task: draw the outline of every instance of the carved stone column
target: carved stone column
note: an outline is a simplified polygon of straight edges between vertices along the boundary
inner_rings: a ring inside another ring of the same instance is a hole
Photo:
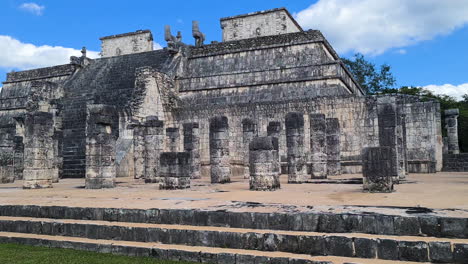
[[[179,133],[179,129],[174,127],[169,127],[171,128],[166,128],[167,146],[168,151],[171,152],[178,152],[179,150],[179,140],[180,136]]]
[[[52,184],[54,179],[58,178],[58,170],[56,166],[55,157],[54,127],[53,114],[46,112],[31,112],[26,114],[25,119],[24,155],[23,187],[24,189],[47,188],[52,188]]]
[[[250,176],[250,190],[263,191],[272,191],[280,188],[279,174],[280,172],[278,148],[278,139],[274,137],[258,137],[253,139],[249,145]]]
[[[86,130],[86,179],[85,184],[87,189],[111,188],[115,187],[116,171],[115,163],[116,153],[116,137],[115,124],[117,116],[114,107],[105,105],[88,105],[87,111]]]
[[[340,127],[339,122],[337,118],[326,118],[326,142],[327,164],[327,176],[340,175],[341,173],[341,152],[340,131]]]
[[[447,109],[449,110],[445,110],[445,120],[447,133],[448,143],[448,153],[451,154],[459,154],[460,152],[459,148],[458,135],[458,121],[457,119],[459,115],[459,110],[457,109]]]
[[[287,114],[285,119],[286,131],[287,159],[288,165],[288,183],[301,183],[307,181],[307,169],[305,156],[304,149],[304,121],[303,114],[294,112]]]
[[[144,124],[144,141],[145,145],[144,152],[144,177],[146,183],[155,183],[160,181],[160,176],[159,178],[158,172],[160,168],[160,153],[163,151],[164,137],[163,131],[164,125],[163,121],[158,120],[158,118],[153,116],[154,117],[147,117],[146,121]]]
[[[310,138],[311,160],[312,164],[311,169],[311,177],[314,179],[320,179],[327,178],[327,153],[326,120],[324,114],[310,114]]]
[[[200,149],[200,144],[199,123],[183,123],[184,147],[184,151],[188,153],[190,157],[189,160],[190,167],[189,173],[191,179],[201,179],[201,172]]]
[[[230,182],[231,170],[230,163],[229,140],[229,128],[228,121],[227,117],[223,116],[218,116],[210,119],[210,131],[209,137],[210,153],[211,175],[211,183],[226,183]]]
[[[250,171],[249,173],[250,168],[249,161],[249,145],[255,135],[255,125],[253,121],[249,119],[245,119],[242,121],[243,137],[243,141],[244,151],[243,155],[244,171],[244,178],[247,179],[250,177]]]

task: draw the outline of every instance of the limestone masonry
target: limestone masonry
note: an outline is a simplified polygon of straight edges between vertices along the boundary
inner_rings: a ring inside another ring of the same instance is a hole
[[[166,49],[153,50],[153,34],[148,30],[103,37],[101,59],[87,59],[85,47],[81,57],[71,57],[69,64],[17,72],[8,73],[0,95],[0,174],[5,182],[11,181],[11,171],[16,179],[24,179],[24,188],[50,187],[60,178],[86,178],[86,188],[114,187],[117,177],[141,178],[150,183],[160,183],[162,189],[190,188],[190,179],[211,178],[213,183],[229,183],[232,176],[251,177],[251,189],[275,189],[279,187],[277,173],[288,175],[290,183],[303,183],[310,179],[350,173],[361,173],[363,164],[370,164],[365,173],[372,173],[381,165],[385,191],[391,191],[391,184],[403,180],[408,172],[433,173],[443,168],[443,142],[439,102],[406,95],[366,95],[319,30],[304,31],[285,8],[280,8],[221,19],[223,42],[204,43],[203,26],[194,21],[192,33],[197,45],[183,44],[181,33],[174,37],[169,26],[165,28]],[[446,111],[448,135],[448,155],[459,155],[457,132],[457,110]],[[249,150],[249,145],[256,137],[276,137],[278,148]],[[449,170],[466,169],[466,159],[451,156],[446,166]],[[385,157],[375,158],[362,154],[365,148],[385,148]],[[369,175],[369,185],[376,176]]]

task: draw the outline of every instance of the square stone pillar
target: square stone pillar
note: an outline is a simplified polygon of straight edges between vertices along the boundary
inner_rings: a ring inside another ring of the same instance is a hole
[[[201,179],[201,172],[200,149],[200,140],[199,123],[183,123],[184,147],[184,151],[189,153],[189,173],[191,179]]]
[[[243,138],[243,144],[244,150],[243,154],[244,172],[244,178],[246,179],[250,178],[249,150],[249,146],[251,142],[255,136],[255,124],[252,120],[248,119],[244,119],[242,122]]]
[[[401,179],[405,177],[399,167],[402,152],[398,150],[398,139],[399,135],[398,128],[398,117],[395,98],[391,97],[379,97],[377,101],[378,120],[379,136],[379,145],[382,147],[390,147],[392,150],[392,166],[390,166],[391,171],[390,172],[393,178],[393,182],[396,183]]]
[[[143,125],[144,140],[144,178],[146,183],[156,183],[160,181],[160,176],[159,178],[158,172],[160,168],[160,154],[163,150],[164,138],[164,132],[163,134],[164,125],[163,121],[158,120],[156,116],[146,117],[146,121]]]
[[[46,188],[52,188],[53,181],[58,178],[58,170],[56,166],[55,158],[54,123],[53,114],[46,112],[31,112],[26,114],[25,119],[24,154],[23,189]]]
[[[393,176],[392,172],[396,169],[396,165],[393,161],[395,149],[390,147],[370,147],[364,149],[362,153],[363,165],[363,190],[370,192],[393,192]]]
[[[113,106],[103,105],[88,105],[87,108],[86,133],[86,176],[85,185],[87,189],[111,188],[115,187],[116,171],[115,161],[116,157],[116,147],[117,131],[115,131],[118,116]]]
[[[311,160],[311,179],[320,179],[327,178],[327,154],[326,119],[324,114],[312,114],[309,116],[310,122],[310,138]]]
[[[458,135],[458,123],[459,109],[447,109],[449,110],[445,110],[445,127],[447,131],[448,150],[448,154],[459,154],[460,152],[459,148]]]
[[[161,179],[159,187],[161,189],[183,189],[190,188],[190,166],[189,164],[190,154],[185,152],[163,152],[160,156],[160,170],[159,175]]]
[[[211,179],[211,183],[226,183],[230,182],[231,170],[230,162],[229,139],[229,126],[227,117],[223,116],[218,116],[210,119],[209,144],[210,149]]]
[[[340,127],[339,122],[337,118],[326,118],[326,140],[327,168],[327,176],[340,175],[341,173],[341,152],[340,131]]]
[[[279,179],[280,171],[278,148],[278,139],[274,137],[255,137],[249,145],[250,176],[250,190],[261,191],[272,191],[280,188],[280,183]]]
[[[17,180],[22,180],[23,178],[24,164],[24,150],[23,137],[21,136],[15,136],[13,142],[14,142],[13,153],[14,178]]]
[[[304,149],[304,118],[302,113],[292,112],[287,114],[285,119],[286,131],[287,158],[288,166],[288,183],[301,183],[307,181],[307,169],[305,156]]]

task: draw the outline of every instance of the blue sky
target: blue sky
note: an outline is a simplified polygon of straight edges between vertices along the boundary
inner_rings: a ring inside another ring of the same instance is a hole
[[[293,0],[259,0],[215,1],[209,0],[187,1],[155,1],[143,0],[123,1],[91,0],[71,1],[41,0],[26,1],[10,0],[1,0],[0,7],[2,14],[0,18],[0,80],[5,81],[7,71],[47,66],[55,64],[67,63],[69,55],[78,54],[82,46],[86,46],[90,51],[100,52],[99,37],[134,31],[138,29],[151,29],[156,42],[165,47],[163,32],[165,24],[171,25],[174,34],[177,30],[182,31],[183,41],[192,44],[191,27],[191,20],[199,20],[201,29],[207,36],[206,44],[213,40],[221,41],[221,30],[218,18],[278,7],[286,7],[305,29],[311,28],[321,30],[341,56],[349,57],[356,52],[361,52],[370,60],[377,64],[386,63],[390,64],[399,86],[408,85],[424,86],[439,93],[446,93],[459,97],[468,91],[468,0]],[[89,53],[97,57],[97,53]]]

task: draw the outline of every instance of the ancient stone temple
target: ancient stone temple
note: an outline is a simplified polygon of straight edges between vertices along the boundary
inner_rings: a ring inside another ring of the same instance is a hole
[[[161,161],[169,172],[180,160],[188,170],[191,178],[211,178],[214,183],[227,183],[232,176],[249,176],[249,143],[256,137],[272,136],[278,138],[278,157],[282,174],[289,174],[290,182],[305,182],[310,179],[349,173],[361,173],[363,164],[362,150],[367,147],[392,147],[392,173],[394,180],[402,179],[406,172],[433,173],[442,169],[442,141],[440,108],[438,102],[405,95],[367,95],[356,82],[331,45],[319,30],[303,30],[286,9],[280,8],[221,19],[223,42],[204,43],[206,38],[202,24],[193,22],[194,45],[182,43],[182,34],[172,35],[170,26],[165,27],[166,48],[153,50],[153,34],[147,30],[102,37],[102,58],[89,59],[84,48],[81,57],[71,57],[68,64],[10,73],[4,82],[0,97],[0,152],[15,154],[0,163],[2,171],[13,170],[16,179],[24,178],[32,186],[49,187],[53,179],[30,176],[43,162],[61,178],[87,178],[90,188],[113,187],[117,175],[143,179],[148,182],[159,182]],[[51,127],[30,127],[28,116],[38,112],[49,114]],[[182,183],[175,184],[169,173],[166,180],[167,188],[186,188],[187,177],[184,173]],[[104,112],[91,111],[100,105],[113,111],[113,117],[98,116]],[[49,137],[39,145],[30,140],[42,131],[48,131],[40,136]],[[42,148],[54,149],[52,157],[37,156]],[[450,151],[455,153],[454,136],[450,130]],[[162,152],[189,154],[167,154],[160,158]]]

